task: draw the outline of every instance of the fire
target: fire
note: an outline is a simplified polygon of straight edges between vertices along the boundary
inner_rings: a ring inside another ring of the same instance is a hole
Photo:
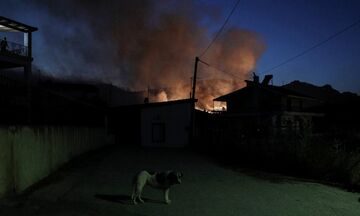
[[[226,104],[222,103],[217,103],[215,107],[214,104],[213,99],[220,96],[245,86],[245,82],[227,79],[211,79],[207,80],[199,80],[197,83],[196,93],[196,97],[198,101],[195,108],[202,110],[215,110],[220,111],[226,108]],[[150,102],[159,102],[175,100],[190,98],[191,85],[178,85],[173,88],[163,89],[155,91],[150,91]]]
[[[95,0],[85,4],[79,0],[68,0],[51,2],[35,0],[36,4],[39,8],[47,11],[49,19],[42,19],[44,23],[40,26],[42,37],[49,46],[38,53],[38,59],[42,59],[44,63],[38,67],[48,69],[54,76],[64,76],[64,73],[78,77],[89,78],[106,82],[134,91],[145,91],[148,87],[160,90],[150,95],[150,101],[163,101],[189,98],[191,90],[191,80],[194,68],[194,60],[207,46],[213,35],[204,23],[205,18],[207,24],[216,19],[217,9],[201,4],[203,10],[199,11],[196,1],[155,1],[151,0],[129,1],[111,1],[106,4],[97,4]],[[251,31],[233,27],[223,31],[205,55],[199,57],[212,65],[234,75],[222,73],[199,63],[196,97],[198,101],[198,107],[202,109],[212,109],[214,98],[244,86],[244,80],[249,78],[251,71],[255,69],[256,62],[265,49],[264,43],[258,34]],[[59,31],[58,25],[52,25],[56,22],[63,24],[69,24],[66,31]],[[63,40],[67,43],[58,43]]]
[[[227,105],[226,102],[221,102],[218,101],[214,102],[213,112],[214,111],[225,111],[227,109]]]
[[[255,69],[256,61],[264,50],[264,46],[258,38],[257,34],[252,32],[236,29],[232,29],[225,33],[221,40],[215,43],[213,49],[206,54],[203,58],[218,68],[221,68],[228,73],[225,73],[205,65],[199,65],[198,70],[199,77],[197,81],[196,97],[198,100],[197,106],[199,109],[212,110],[214,98],[243,87],[245,84],[244,80],[249,79],[251,71]],[[160,101],[175,100],[189,98],[191,90],[190,80],[193,70],[194,59],[188,57],[193,57],[197,49],[197,45],[193,43],[185,24],[179,26],[180,30],[174,32],[181,35],[172,36],[174,25],[169,32],[163,30],[157,37],[159,41],[155,38],[152,42],[152,45],[145,50],[150,54],[143,55],[137,68],[137,78],[134,86],[146,86],[148,81],[153,84],[152,88],[160,88],[163,86],[169,86],[154,95],[155,101]],[[173,37],[182,38],[182,43],[171,43]],[[153,43],[158,44],[162,43],[164,46],[155,46]],[[185,52],[175,52],[175,50],[181,50]],[[189,37],[189,41],[183,38]]]
[[[156,94],[155,97],[155,101],[168,101],[168,97],[166,92],[163,90],[161,90],[160,93]]]

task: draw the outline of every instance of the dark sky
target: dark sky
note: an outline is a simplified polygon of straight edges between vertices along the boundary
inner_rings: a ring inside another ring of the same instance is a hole
[[[216,32],[221,26],[236,0],[227,0],[167,1],[161,0],[155,1],[119,1],[127,3],[114,3],[115,1],[94,1],[76,0],[53,1],[37,0],[32,1],[18,0],[1,0],[0,15],[38,27],[39,31],[34,33],[34,51],[35,65],[45,72],[57,76],[67,76],[97,78],[125,87],[132,79],[129,71],[134,69],[129,62],[134,61],[138,56],[119,54],[119,50],[126,52],[127,48],[124,44],[136,46],[140,49],[152,39],[145,40],[146,36],[151,38],[153,31],[149,30],[145,32],[137,29],[145,28],[150,29],[149,25],[160,25],[160,20],[168,14],[175,14],[179,17],[185,17],[184,24],[190,20],[192,24],[189,28],[196,35],[200,32],[205,32],[206,38],[195,37],[193,41],[197,44],[194,49],[186,51],[191,57],[182,59],[186,64],[193,65],[193,58],[204,50]],[[335,88],[341,91],[349,91],[360,93],[360,24],[354,27],[305,55],[269,72],[267,70],[296,55],[349,25],[360,18],[360,0],[241,0],[235,12],[225,27],[224,32],[232,28],[241,28],[256,33],[265,45],[265,49],[260,56],[254,69],[260,76],[269,73],[274,74],[274,84],[279,85],[298,80],[309,82],[318,85],[330,84]],[[129,31],[134,34],[141,35],[141,40],[124,37],[120,47],[109,37],[120,37]],[[204,60],[222,67],[210,57],[214,51],[212,46],[203,57]],[[21,42],[21,35],[6,35],[14,41]],[[222,33],[218,40],[224,40],[226,33]],[[221,56],[217,59],[227,58],[226,54]],[[148,23],[143,27],[143,20]],[[155,31],[159,34],[160,28]],[[191,76],[191,71],[186,76]]]
[[[239,5],[236,12],[232,18],[228,25],[235,25],[255,31],[264,38],[267,48],[258,62],[256,71],[260,74],[269,69],[279,64],[285,60],[300,53],[310,47],[326,39],[326,38],[360,19],[360,1],[352,0],[242,0]],[[360,93],[360,24],[305,55],[289,63],[270,72],[274,74],[274,84],[278,84],[287,83],[295,79],[310,82],[318,85],[322,85],[328,83],[334,87],[342,91],[352,91]],[[212,1],[222,6],[224,11],[229,11],[233,4],[233,1]]]

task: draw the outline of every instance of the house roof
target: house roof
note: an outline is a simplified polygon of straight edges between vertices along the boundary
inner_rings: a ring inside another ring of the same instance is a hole
[[[0,16],[0,31],[13,32],[24,32],[28,33],[33,32],[38,30],[38,28],[27,25],[10,19],[2,16]]]
[[[287,96],[304,98],[309,99],[316,99],[312,97],[304,94],[303,94],[284,88],[279,86],[267,85],[251,82],[253,81],[247,81],[247,86],[243,88],[237,90],[225,95],[219,97],[214,99],[214,101],[228,101],[228,100],[241,95],[246,94],[252,89],[256,88],[264,91],[268,91],[277,94]]]
[[[197,99],[193,100],[195,99],[182,99],[180,100],[166,101],[162,102],[148,103],[143,104],[143,107],[141,108],[149,108],[163,106],[173,105],[178,104],[187,103],[191,103],[195,101],[196,103]]]
[[[181,100],[165,101],[162,102],[146,103],[131,105],[129,105],[113,107],[113,109],[133,108],[147,108],[163,106],[174,105],[174,104],[189,103],[195,102],[198,100],[196,99],[179,99]]]

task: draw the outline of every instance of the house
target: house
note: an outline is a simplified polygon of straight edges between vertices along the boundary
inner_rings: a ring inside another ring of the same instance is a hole
[[[350,92],[341,92],[333,88],[327,84],[322,86],[318,86],[303,82],[298,81],[294,81],[283,86],[285,88],[298,92],[302,94],[308,94],[322,101],[321,105],[313,108],[312,111],[324,113],[324,119],[318,124],[321,124],[321,131],[323,132],[335,130],[339,133],[343,133],[348,134],[355,133],[360,134],[360,111],[360,96],[354,93]]]
[[[188,145],[191,137],[192,121],[192,112],[194,108],[194,100],[190,99],[185,99],[181,100],[178,100],[162,102],[138,104],[134,105],[114,107],[110,109],[109,116],[109,130],[116,136],[117,142],[121,145],[140,145],[146,147],[184,147]]]
[[[165,147],[184,147],[189,144],[190,141],[192,121],[191,120],[191,113],[194,106],[193,104],[193,100],[189,99],[179,100],[174,101],[153,103],[143,107],[141,114],[141,142],[142,146]]]
[[[200,139],[204,140],[214,149],[225,150],[229,147],[234,147],[244,154],[252,155],[265,154],[268,152],[274,152],[283,151],[285,145],[291,145],[292,139],[309,135],[314,131],[313,122],[318,118],[322,118],[323,114],[312,112],[312,108],[319,105],[321,101],[308,95],[302,94],[279,86],[269,85],[273,75],[267,75],[261,83],[256,79],[253,81],[246,81],[247,85],[243,88],[214,99],[214,101],[226,102],[226,111],[217,112],[212,115],[211,125],[206,128],[202,128]]]
[[[31,78],[32,70],[31,72],[33,58],[32,55],[32,33],[38,30],[37,28],[2,16],[0,16],[0,73],[0,100],[2,103],[0,110],[0,118],[2,119],[2,123],[20,123],[25,121],[28,124],[31,120]],[[23,69],[24,81],[26,82],[17,82],[12,80],[5,76],[3,72],[8,70],[19,69]],[[23,34],[23,42],[17,43],[13,41],[15,35],[19,38],[20,34]],[[13,95],[9,96],[10,91]]]
[[[308,112],[314,107],[318,106],[321,101],[308,95],[303,94],[278,86],[270,85],[269,82],[272,78],[272,75],[266,75],[262,84],[255,80],[256,81],[246,81],[247,85],[246,87],[214,99],[214,101],[219,101],[226,102],[227,110],[222,114],[239,119],[249,131],[252,126],[255,131],[266,130],[267,133],[271,131],[274,132],[284,130],[290,130],[301,131],[312,126],[312,121],[313,117],[322,116],[318,113]]]

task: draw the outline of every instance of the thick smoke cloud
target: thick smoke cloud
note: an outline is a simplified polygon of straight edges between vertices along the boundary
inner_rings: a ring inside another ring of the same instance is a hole
[[[156,94],[151,97],[150,101],[188,98],[190,91],[190,80],[193,72],[194,58],[202,52],[208,44],[212,36],[206,27],[201,24],[203,19],[215,19],[219,12],[214,7],[201,5],[195,1],[136,0],[128,1],[66,0],[59,1],[35,0],[30,3],[20,2],[37,12],[37,19],[41,44],[35,47],[34,54],[37,59],[35,63],[44,71],[58,77],[69,77],[98,80],[109,83],[132,90],[159,89]],[[243,79],[248,78],[264,48],[264,44],[256,33],[240,29],[232,28],[225,31],[202,58],[213,65],[236,75],[229,75],[204,66],[199,67],[199,78],[197,96],[201,108],[211,108],[213,98],[236,89],[244,85]]]

